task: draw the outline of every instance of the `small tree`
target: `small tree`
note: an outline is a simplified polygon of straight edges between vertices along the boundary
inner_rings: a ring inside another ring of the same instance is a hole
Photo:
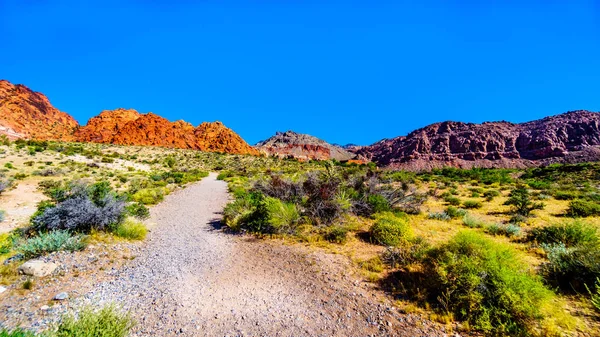
[[[513,206],[512,213],[526,217],[530,216],[531,212],[534,210],[542,209],[546,206],[540,202],[533,202],[529,191],[524,185],[520,184],[515,187],[509,194],[509,199],[503,205],[509,205]]]

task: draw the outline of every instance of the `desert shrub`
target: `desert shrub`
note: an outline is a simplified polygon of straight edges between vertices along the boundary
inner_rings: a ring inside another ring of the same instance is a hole
[[[116,236],[130,240],[144,240],[147,234],[147,230],[146,226],[142,223],[131,219],[128,219],[123,222],[117,225],[113,232]]]
[[[596,278],[595,288],[595,292],[593,292],[588,288],[590,287],[586,287],[588,292],[590,296],[590,301],[593,306],[596,310],[596,311],[600,312],[600,278]]]
[[[340,181],[338,178],[329,176],[325,174],[314,174],[308,174],[302,185],[305,196],[303,205],[305,210],[305,215],[310,219],[312,223],[319,226],[328,225],[345,213],[340,203],[336,199],[340,186]]]
[[[256,183],[253,190],[259,191],[267,196],[279,199],[286,202],[290,202],[299,203],[303,196],[302,184],[287,179],[285,179],[278,175],[271,175],[269,180]]]
[[[252,210],[243,220],[243,226],[251,232],[271,234],[275,232],[274,228],[270,222],[270,215],[268,207],[268,201],[262,193],[258,192],[250,193],[250,203]]]
[[[553,196],[557,200],[571,200],[575,199],[579,197],[579,193],[574,191],[556,191]]]
[[[467,213],[463,218],[463,224],[470,228],[482,228],[486,226],[486,223],[482,220],[472,215]]]
[[[0,194],[1,194],[6,191],[12,186],[12,182],[9,180],[0,179]]]
[[[584,292],[586,286],[592,287],[594,282],[600,275],[600,250],[596,244],[587,244],[574,247],[568,247],[561,243],[559,244],[543,244],[542,247],[547,252],[548,261],[541,266],[541,272],[550,284],[568,292],[574,290],[580,292]]]
[[[394,213],[388,212],[384,212],[375,215],[375,222],[370,229],[371,236],[376,243],[387,246],[396,246],[413,238],[413,234],[412,229],[406,219],[395,215]]]
[[[554,294],[545,287],[539,278],[522,267],[526,265],[522,262],[515,249],[507,245],[495,243],[480,234],[472,232],[461,232],[447,243],[428,251],[424,261],[425,274],[428,279],[424,284],[428,290],[430,299],[438,304],[440,309],[453,314],[455,318],[465,321],[471,326],[488,334],[503,335],[526,335],[538,321],[544,318],[546,309],[552,305]]]
[[[172,168],[174,167],[177,162],[175,158],[171,156],[169,156],[165,158],[164,162],[167,167]]]
[[[4,166],[5,168],[10,169],[14,169],[14,165],[13,164],[9,162],[10,163],[5,163]]]
[[[510,192],[508,200],[503,204],[512,206],[511,212],[526,217],[530,216],[530,215],[533,210],[544,209],[544,203],[533,202],[531,195],[528,189],[523,185],[519,185]]]
[[[521,227],[513,223],[505,224],[494,223],[489,225],[485,228],[485,232],[494,235],[502,235],[508,237],[519,236],[521,232]]]
[[[102,157],[101,159],[101,163],[114,163],[115,160],[113,158],[107,157]]]
[[[453,219],[463,217],[467,214],[467,211],[463,209],[457,208],[452,206],[448,206],[445,210],[444,212],[451,218]]]
[[[370,207],[371,213],[376,213],[390,211],[391,207],[387,199],[381,195],[377,194],[372,194],[367,197],[367,202]]]
[[[482,207],[482,203],[480,201],[472,200],[467,200],[463,202],[463,207],[467,209],[477,209]]]
[[[98,230],[104,230],[123,221],[125,203],[111,195],[107,195],[96,203],[86,194],[78,194],[54,206],[50,204],[42,204],[43,211],[35,213],[31,221],[34,228],[39,231],[68,230],[83,232],[89,232],[93,229]]]
[[[487,191],[483,192],[483,196],[485,197],[487,201],[491,201],[492,200],[496,197],[500,196],[500,192],[497,190],[491,189],[489,190],[485,190]]]
[[[566,221],[561,223],[543,227],[535,228],[531,230],[527,238],[530,241],[535,241],[541,244],[563,244],[567,247],[571,247],[584,244],[599,242],[598,232],[595,227],[578,219],[575,219],[571,221]]]
[[[219,173],[217,177],[217,180],[224,180],[231,177],[236,176],[234,175],[236,174],[231,171],[223,171]]]
[[[297,225],[300,221],[300,215],[295,204],[283,202],[278,199],[269,197],[265,199],[266,208],[268,212],[268,222],[272,228],[271,231],[277,233],[282,233],[291,234],[295,232]]]
[[[324,235],[324,239],[330,242],[335,243],[342,244],[346,242],[347,240],[348,229],[346,227],[340,226],[332,226],[327,229],[327,230]]]
[[[568,208],[566,212],[567,215],[573,217],[584,217],[595,216],[600,215],[600,204],[592,201],[588,201],[579,199],[577,199],[570,202]]]
[[[157,187],[155,188],[147,188],[141,189],[132,195],[132,200],[146,205],[153,205],[163,201],[166,193],[166,189],[161,187]]]
[[[127,213],[141,220],[144,220],[149,218],[150,216],[150,212],[148,208],[143,203],[135,202],[126,206]]]
[[[40,256],[49,253],[57,251],[76,251],[84,249],[86,245],[85,237],[81,235],[74,235],[65,230],[58,230],[45,233],[41,233],[37,236],[28,239],[17,247],[17,250],[23,254],[25,258],[31,258]]]
[[[428,241],[427,241],[421,237],[417,237],[410,241],[395,247],[388,246],[385,251],[380,255],[383,262],[393,268],[401,266],[406,266],[420,262],[431,247]]]
[[[455,206],[457,206],[461,204],[461,200],[459,198],[451,196],[448,196],[444,198],[444,201],[450,205]]]
[[[37,335],[33,332],[28,331],[20,329],[11,330],[5,329],[7,328],[3,328],[1,329],[0,330],[0,337],[36,337]]]
[[[428,218],[431,219],[443,221],[447,221],[451,220],[451,217],[445,212],[431,212],[428,214]]]
[[[358,262],[359,267],[370,272],[379,273],[383,271],[384,270],[384,266],[383,262],[379,256],[378,256],[362,261]]]
[[[53,337],[126,337],[135,324],[132,316],[128,313],[124,313],[118,310],[114,305],[108,305],[96,311],[89,307],[85,307],[77,316],[71,315],[64,316],[53,335]]]
[[[234,201],[227,204],[224,209],[223,214],[223,222],[231,229],[237,231],[241,229],[242,223],[252,211],[253,209],[251,198],[248,196],[238,196]]]

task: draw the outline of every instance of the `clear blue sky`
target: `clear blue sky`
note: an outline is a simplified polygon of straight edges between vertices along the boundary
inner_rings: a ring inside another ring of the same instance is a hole
[[[196,125],[203,121],[221,120],[252,144],[279,131],[290,130],[312,134],[330,142],[368,144],[383,138],[399,136],[431,123],[446,120],[481,122],[487,120],[525,121],[576,109],[600,110],[600,0],[482,1],[203,1],[181,0],[93,1],[99,4],[90,6],[86,1],[0,0],[0,77],[45,93],[56,107],[73,115],[82,124],[102,110],[122,107],[154,112],[172,120],[184,119]]]

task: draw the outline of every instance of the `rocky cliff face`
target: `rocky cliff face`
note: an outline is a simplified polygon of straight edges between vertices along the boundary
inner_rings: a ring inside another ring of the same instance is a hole
[[[33,138],[43,140],[48,140],[52,139],[69,141],[73,139],[72,134],[78,125],[77,121],[69,115],[54,108],[50,103],[47,97],[40,93],[33,91],[22,85],[14,85],[5,80],[0,80],[0,135],[7,135],[10,139],[27,138]]]
[[[335,146],[313,136],[303,134],[299,134],[291,131],[285,132],[278,132],[272,137],[264,141],[257,143],[256,147],[265,154],[276,156],[283,158],[290,157],[302,160],[309,160],[313,159],[320,160],[325,160],[334,159],[342,161],[353,159],[355,155],[338,146]]]
[[[452,122],[437,123],[415,131],[404,137],[383,140],[370,146],[356,150],[359,157],[371,160],[382,166],[420,170],[446,166],[467,167],[527,167],[559,162],[578,162],[594,160],[600,160],[600,129],[600,113],[579,110],[549,117],[540,120],[519,124],[504,122],[490,122],[479,124]]]
[[[258,155],[258,151],[250,146],[238,135],[219,122],[209,123],[203,123],[196,128],[184,121],[171,122],[153,113],[141,114],[134,110],[129,109],[118,109],[110,111],[104,111],[99,115],[90,119],[87,125],[77,130],[74,135],[77,141],[88,142],[108,143],[124,145],[144,145],[191,149],[206,151]]]

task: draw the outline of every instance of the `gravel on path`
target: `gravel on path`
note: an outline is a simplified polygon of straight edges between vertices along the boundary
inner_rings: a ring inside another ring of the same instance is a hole
[[[444,336],[443,328],[417,316],[398,313],[381,292],[375,290],[352,271],[352,266],[344,257],[312,251],[303,247],[258,240],[251,237],[224,233],[219,227],[220,213],[229,199],[226,183],[216,180],[216,174],[212,174],[200,182],[170,195],[159,205],[152,210],[152,221],[156,224],[139,256],[126,267],[114,279],[102,282],[80,299],[79,303],[101,304],[114,301],[132,312],[137,321],[133,336],[411,336]]]

